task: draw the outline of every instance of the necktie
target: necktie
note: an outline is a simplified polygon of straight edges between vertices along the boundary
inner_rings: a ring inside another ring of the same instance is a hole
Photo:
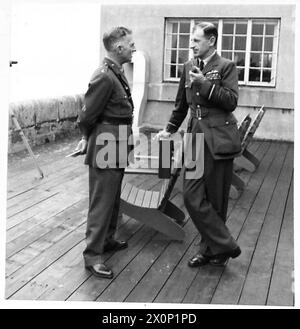
[[[199,66],[200,70],[202,71],[204,67],[204,63],[203,60],[201,60]]]

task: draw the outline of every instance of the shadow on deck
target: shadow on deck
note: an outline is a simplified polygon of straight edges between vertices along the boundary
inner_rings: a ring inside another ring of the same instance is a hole
[[[114,269],[115,277],[111,280],[100,280],[93,277],[84,269],[82,254],[85,243],[84,239],[88,197],[87,167],[82,164],[83,158],[64,158],[73,149],[77,142],[73,140],[51,145],[38,151],[38,160],[46,177],[42,180],[36,179],[38,175],[29,157],[9,157],[7,202],[6,269],[6,299],[130,302],[144,302],[208,304],[287,305],[294,305],[293,284],[294,253],[293,246],[293,144],[273,142],[253,142],[249,148],[261,162],[256,172],[243,171],[240,174],[247,185],[242,195],[236,200],[230,200],[227,225],[243,250],[241,256],[234,260],[230,260],[225,268],[216,268],[208,265],[201,268],[188,268],[187,260],[197,251],[198,234],[188,216],[184,226],[186,236],[183,242],[175,242],[135,220],[124,215],[120,222],[118,234],[129,241],[129,248],[115,253],[107,253],[105,262]],[[127,175],[125,179],[142,188],[150,187],[159,190],[160,181],[152,176],[140,175]],[[175,188],[171,198],[186,213],[180,191]]]

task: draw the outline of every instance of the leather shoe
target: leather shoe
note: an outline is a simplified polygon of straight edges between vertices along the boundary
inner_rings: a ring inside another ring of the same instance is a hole
[[[214,256],[210,258],[209,263],[214,266],[225,266],[229,258],[234,258],[238,257],[241,253],[241,251],[240,247],[236,247],[236,248],[232,250],[221,254],[215,255]]]
[[[188,266],[193,267],[199,267],[205,265],[209,263],[210,257],[207,256],[199,253],[200,254],[197,254],[190,259],[188,263]]]
[[[128,247],[128,243],[126,241],[118,240],[111,240],[105,244],[104,247],[103,251],[106,252],[112,251],[116,251],[124,249]]]
[[[105,264],[101,264],[101,263],[99,264],[92,265],[90,266],[86,266],[86,267],[92,274],[98,278],[105,278],[109,279],[113,278],[113,274],[112,270],[108,268]]]

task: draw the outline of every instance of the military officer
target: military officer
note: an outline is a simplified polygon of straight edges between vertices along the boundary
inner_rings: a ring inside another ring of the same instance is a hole
[[[119,250],[127,247],[127,242],[115,239],[114,234],[116,230],[120,201],[121,186],[125,168],[127,164],[127,157],[131,150],[130,148],[121,156],[119,149],[124,150],[128,143],[128,139],[131,134],[131,130],[133,110],[133,103],[131,98],[129,84],[124,74],[122,65],[127,62],[131,62],[135,46],[130,29],[123,27],[116,27],[103,35],[103,41],[107,54],[103,61],[103,65],[94,72],[90,81],[84,100],[84,106],[79,114],[78,124],[83,136],[77,147],[82,153],[86,153],[85,164],[89,165],[89,204],[86,233],[86,247],[83,253],[86,268],[90,270],[95,277],[108,278],[113,278],[113,271],[103,263],[103,253],[112,250]],[[108,159],[100,152],[109,149]]]
[[[225,224],[226,219],[229,193],[232,177],[233,159],[241,150],[240,138],[235,118],[232,112],[236,109],[238,98],[238,82],[236,66],[232,61],[221,57],[216,53],[216,46],[218,35],[216,27],[212,23],[202,22],[195,26],[192,34],[191,45],[194,55],[194,59],[184,64],[183,71],[180,81],[175,103],[175,108],[165,129],[157,134],[156,138],[167,138],[173,133],[177,131],[186,116],[189,108],[191,114],[187,131],[193,135],[200,133],[204,133],[204,172],[202,178],[188,179],[184,178],[183,192],[185,205],[193,222],[201,235],[199,252],[189,260],[188,265],[192,267],[201,266],[209,263],[218,266],[224,266],[230,257],[235,258],[242,252]]]

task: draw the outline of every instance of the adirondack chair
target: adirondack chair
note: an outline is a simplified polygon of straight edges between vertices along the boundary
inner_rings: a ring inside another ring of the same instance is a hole
[[[249,144],[252,140],[255,133],[265,113],[264,105],[262,106],[258,112],[253,122],[250,127],[251,118],[247,115],[239,127],[240,129],[242,141],[242,147],[241,156],[245,158],[254,166],[254,170],[256,170],[259,164],[259,161],[247,148]],[[236,171],[241,168],[239,166],[235,166],[235,171],[234,169],[232,180],[232,184],[236,189],[241,191],[245,189],[245,184],[243,180],[237,175]]]
[[[254,166],[256,170],[259,164],[259,161],[247,148],[249,144],[252,140],[255,133],[265,113],[264,105],[263,105],[258,112],[250,128],[249,128],[242,141],[242,156],[244,157],[254,165]]]
[[[145,169],[126,168],[125,174],[144,174],[157,175],[164,180],[160,191],[150,191],[138,188],[127,182],[123,184],[121,194],[121,211],[129,216],[134,218],[146,224],[176,240],[182,240],[184,237],[184,232],[182,228],[178,223],[182,223],[185,217],[184,213],[175,205],[169,199],[170,196],[181,170],[180,168],[174,168],[171,172],[170,177],[166,177],[166,172],[161,165],[161,153],[159,158],[160,164],[158,170],[153,168]],[[139,56],[135,56],[133,63],[134,64],[133,73],[133,97],[136,97],[135,105],[137,104],[134,115],[135,119],[134,126],[137,127],[145,107],[147,96],[147,83],[149,75],[149,68],[147,56],[141,52]],[[249,115],[244,119],[239,128],[241,133],[243,150],[241,154],[248,159],[256,164],[259,161],[246,149],[255,132],[261,120],[264,113],[261,109],[249,130],[251,119]],[[244,183],[234,172],[232,186],[234,190],[244,187]],[[238,193],[231,193],[236,198]]]
[[[165,178],[160,191],[148,191],[138,188],[127,182],[122,186],[121,199],[121,211],[130,216],[152,227],[158,231],[163,233],[175,240],[182,240],[184,237],[184,232],[178,223],[183,222],[185,215],[180,209],[169,200],[171,194],[181,170],[180,168],[175,168],[171,171],[166,168],[162,168],[162,142],[161,140],[159,155],[159,169],[138,169],[126,168],[125,173],[130,174],[145,174],[158,175],[159,178]],[[251,118],[249,114],[243,119],[239,127],[242,143],[242,149],[241,154],[251,160],[256,159],[247,149],[248,146],[264,114],[263,106],[259,111],[251,126]],[[240,190],[244,189],[245,184],[241,178],[233,171],[232,186],[230,193],[231,198],[236,199],[240,194]],[[171,167],[171,159],[170,161],[170,169]]]
[[[241,180],[239,176],[237,176],[235,172],[241,168],[235,164],[237,163],[235,161],[234,163],[233,174],[232,179],[232,183],[230,191],[230,198],[232,199],[236,199],[240,196],[240,192],[237,187],[244,185],[243,181]],[[239,126],[239,130],[241,141],[243,141],[252,120],[249,114],[247,114],[242,121]]]
[[[125,169],[125,174],[143,174],[158,175],[158,178],[163,179],[163,183],[161,187],[160,191],[151,191],[136,187],[129,182],[126,182],[122,185],[120,210],[127,215],[138,220],[175,240],[183,240],[185,234],[180,224],[185,220],[185,213],[169,200],[171,194],[180,172],[180,168],[172,168],[172,163],[171,159],[172,153],[170,150],[169,168],[166,168],[162,166],[163,144],[169,143],[169,147],[171,148],[171,142],[166,140],[159,142],[159,165],[158,169],[154,168],[149,168],[145,169],[141,168],[136,169],[129,167]]]

